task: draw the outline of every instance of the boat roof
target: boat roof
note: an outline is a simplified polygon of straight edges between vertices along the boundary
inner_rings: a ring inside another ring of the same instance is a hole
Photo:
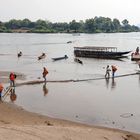
[[[82,47],[74,47],[74,49],[86,49],[99,50],[106,50],[117,49],[117,47],[105,47],[91,46],[86,46]]]

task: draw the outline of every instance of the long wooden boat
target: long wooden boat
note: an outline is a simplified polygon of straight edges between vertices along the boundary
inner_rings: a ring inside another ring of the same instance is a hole
[[[74,47],[74,54],[76,57],[80,57],[95,58],[110,59],[117,59],[126,57],[128,56],[124,56],[127,54],[131,52],[132,51],[128,51],[120,52],[120,51],[118,52],[116,47],[97,47],[91,46],[87,46],[85,47]]]
[[[65,55],[62,57],[52,58],[53,61],[62,60],[63,59],[67,59],[68,57],[69,56]]]
[[[43,52],[42,55],[38,57],[38,60],[44,59],[46,56],[45,52],[44,54]]]

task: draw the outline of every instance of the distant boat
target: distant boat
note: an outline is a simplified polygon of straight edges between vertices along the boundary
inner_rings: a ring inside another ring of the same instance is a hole
[[[45,52],[44,54],[43,52],[42,55],[38,57],[38,60],[44,59],[46,56]]]
[[[74,33],[71,35],[76,36],[80,36],[80,33]]]
[[[67,44],[72,43],[72,41],[68,41]]]
[[[82,64],[84,63],[79,59],[77,58],[74,58],[74,61],[79,63]]]
[[[58,60],[67,59],[68,57],[69,56],[65,55],[62,57],[52,58],[52,60],[57,61]]]
[[[118,52],[116,47],[97,47],[91,46],[87,46],[85,47],[74,47],[74,54],[76,57],[80,57],[95,58],[110,59],[117,59],[126,57],[128,56],[124,56],[127,54],[131,52],[132,51],[126,51],[120,52],[120,51]]]

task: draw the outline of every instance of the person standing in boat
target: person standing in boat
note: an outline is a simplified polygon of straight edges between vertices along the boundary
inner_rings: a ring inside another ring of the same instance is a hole
[[[116,66],[112,65],[111,68],[112,66],[112,78],[114,78],[115,74],[115,73],[117,70]]]
[[[110,77],[110,73],[111,69],[110,70],[109,65],[107,65],[106,70],[105,78],[109,78]]]
[[[45,83],[46,81],[46,75],[48,74],[48,70],[44,67],[43,68],[43,73],[42,73]]]
[[[137,47],[136,50],[135,54],[138,55],[139,53],[139,47]]]

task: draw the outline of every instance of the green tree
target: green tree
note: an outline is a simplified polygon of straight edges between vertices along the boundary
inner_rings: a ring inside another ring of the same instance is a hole
[[[121,27],[120,21],[119,20],[115,18],[116,19],[113,19],[114,30],[117,32],[119,32],[119,31]]]
[[[25,18],[25,19],[21,21],[21,25],[22,27],[26,27],[29,28],[31,23],[31,21],[29,19]]]
[[[85,22],[85,28],[86,32],[93,33],[97,30],[96,29],[95,23],[93,18],[91,19],[87,19]]]
[[[8,21],[10,22],[5,23],[5,26],[9,29],[19,29],[21,26],[21,20],[11,19],[13,20]]]
[[[35,26],[36,29],[47,29],[47,25],[46,21],[40,19],[36,21]]]
[[[122,22],[123,26],[127,26],[129,23],[130,22],[126,19],[125,18]]]
[[[73,21],[69,23],[69,26],[72,31],[73,29],[75,33],[76,32],[80,29],[80,23],[78,22],[75,21],[77,20],[71,20]]]

